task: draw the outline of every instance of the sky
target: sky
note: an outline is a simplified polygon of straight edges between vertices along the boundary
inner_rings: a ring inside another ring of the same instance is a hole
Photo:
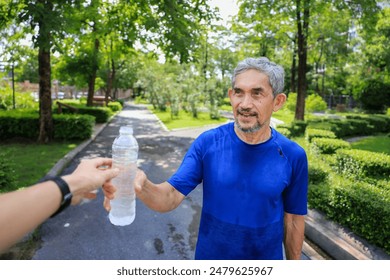
[[[209,0],[210,6],[214,7],[218,7],[220,11],[221,17],[222,17],[224,22],[226,22],[229,18],[230,16],[235,15],[236,15],[238,11],[238,7],[236,3],[236,0]]]

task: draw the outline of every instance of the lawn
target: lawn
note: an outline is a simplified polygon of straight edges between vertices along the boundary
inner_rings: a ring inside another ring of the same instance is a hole
[[[43,145],[29,142],[27,143],[17,143],[13,144],[7,143],[0,143],[0,147],[2,154],[5,153],[9,158],[15,172],[16,178],[16,184],[17,188],[25,187],[34,184],[47,174],[56,163],[64,156],[80,144],[80,142],[55,142]],[[11,191],[10,189],[0,189],[0,192]]]
[[[365,150],[375,152],[380,152],[385,153],[390,155],[390,137],[386,135],[380,135],[378,136],[370,136],[366,138],[364,138],[355,142],[351,143],[352,148],[357,149]]]
[[[194,127],[201,127],[207,125],[215,124],[220,123],[224,123],[228,120],[222,117],[217,120],[215,119],[210,119],[209,112],[198,112],[198,118],[194,118],[191,113],[180,110],[179,117],[171,118],[171,114],[169,110],[163,112],[156,110],[150,109],[164,124],[169,130],[181,128]]]

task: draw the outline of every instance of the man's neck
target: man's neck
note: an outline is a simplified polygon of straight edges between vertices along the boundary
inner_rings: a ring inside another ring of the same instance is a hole
[[[237,136],[244,142],[251,145],[260,144],[264,142],[265,142],[271,138],[271,129],[269,126],[265,126],[258,131],[251,133],[244,132],[239,129],[235,124],[234,129],[234,130]]]

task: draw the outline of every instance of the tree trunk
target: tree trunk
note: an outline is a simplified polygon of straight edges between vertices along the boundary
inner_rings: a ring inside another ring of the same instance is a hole
[[[93,100],[95,89],[95,83],[97,75],[98,65],[98,56],[100,41],[96,38],[95,40],[94,47],[93,64],[90,76],[89,77],[88,85],[88,89],[87,106],[93,106]]]
[[[303,15],[301,9],[301,0],[296,0],[297,12],[298,43],[298,83],[297,102],[295,114],[295,120],[304,120],[305,106],[305,99],[307,87],[306,73],[307,71],[307,41],[309,20],[310,10],[310,0],[303,0]]]
[[[38,39],[39,45],[38,59],[39,85],[39,130],[38,143],[47,143],[53,139],[54,129],[52,114],[51,86],[51,72],[50,49],[50,31],[47,31],[47,27],[42,20],[39,24],[39,35]],[[52,8],[51,4],[43,3],[48,5],[49,9],[53,9]]]
[[[107,84],[107,89],[105,97],[105,104],[107,105],[109,101],[109,97],[111,96],[111,92],[113,87],[113,82],[115,78],[116,73],[115,62],[113,58],[111,61],[111,70],[109,70]]]
[[[296,91],[296,67],[297,49],[297,36],[294,36],[293,45],[293,53],[291,69],[290,91],[295,93]]]

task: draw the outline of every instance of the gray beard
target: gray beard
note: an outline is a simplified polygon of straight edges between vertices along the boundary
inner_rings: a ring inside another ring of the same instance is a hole
[[[264,125],[262,125],[258,122],[253,126],[249,128],[243,128],[236,119],[235,122],[235,126],[241,131],[245,133],[253,133],[259,131],[262,127]]]

